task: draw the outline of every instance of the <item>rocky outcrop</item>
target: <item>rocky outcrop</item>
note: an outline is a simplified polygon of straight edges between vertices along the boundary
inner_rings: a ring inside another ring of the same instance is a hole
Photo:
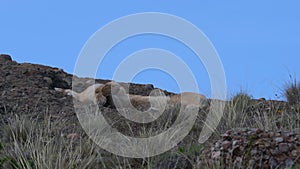
[[[219,161],[226,166],[231,166],[237,168],[261,168],[265,169],[274,168],[289,168],[293,166],[299,166],[300,162],[300,134],[292,131],[286,132],[277,131],[277,132],[258,129],[233,129],[235,130],[230,130],[223,134],[221,139],[215,143],[214,147],[211,148],[210,157],[213,161]]]
[[[0,54],[0,61],[0,114],[4,114],[9,111],[15,109],[21,114],[27,113],[32,111],[41,113],[46,112],[52,114],[74,114],[72,101],[72,97],[63,94],[54,90],[54,88],[72,89],[72,78],[76,80],[75,88],[83,90],[94,82],[94,79],[90,78],[80,78],[67,73],[61,69],[37,64],[25,63],[18,63],[11,58],[11,56],[4,54]],[[129,94],[149,95],[154,88],[152,84],[147,84],[121,83],[124,87],[128,88]],[[95,83],[104,83],[109,82],[109,80],[95,79]],[[172,95],[172,93],[165,91],[166,95]]]

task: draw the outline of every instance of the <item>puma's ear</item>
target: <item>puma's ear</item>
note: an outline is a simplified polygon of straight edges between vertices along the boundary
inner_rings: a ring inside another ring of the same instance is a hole
[[[117,83],[112,81],[113,82],[110,82],[106,83],[102,88],[101,86],[101,91],[103,96],[108,97],[109,95],[116,94],[119,92],[121,86]]]
[[[102,86],[98,88],[97,88],[96,92],[100,93],[105,97],[106,97],[110,94],[109,89],[109,87],[107,83]]]
[[[114,82],[111,82],[110,87],[111,85],[110,91],[111,89],[111,94],[115,94],[119,93],[120,89],[121,89],[121,85],[116,82],[112,81]]]
[[[96,100],[94,100],[94,103],[97,104],[104,105],[105,104],[107,100],[106,97],[104,97],[101,93],[97,93],[99,94],[96,94]]]
[[[95,89],[95,94],[97,95],[98,94],[102,94],[102,87],[104,86],[101,86]]]

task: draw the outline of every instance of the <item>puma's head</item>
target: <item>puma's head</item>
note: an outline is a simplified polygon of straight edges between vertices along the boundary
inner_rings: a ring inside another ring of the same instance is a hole
[[[96,95],[104,95],[102,96],[107,97],[111,95],[119,93],[119,92],[121,88],[121,86],[117,83],[112,81],[110,82],[109,82],[100,87],[95,90]]]

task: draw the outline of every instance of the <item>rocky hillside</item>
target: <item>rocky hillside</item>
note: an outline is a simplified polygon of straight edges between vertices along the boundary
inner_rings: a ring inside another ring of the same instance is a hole
[[[68,89],[72,88],[72,81],[73,75],[66,73],[61,69],[37,64],[25,63],[20,64],[15,61],[8,55],[0,55],[0,114],[3,114],[17,108],[20,114],[27,113],[33,111],[37,111],[42,113],[46,111],[51,114],[58,114],[60,113],[73,114],[72,102],[72,98],[54,90],[54,88],[63,88]],[[129,92],[133,94],[148,95],[153,89],[153,85],[148,85],[130,84]],[[75,86],[83,89],[90,85],[92,79],[88,78],[80,78],[73,76],[80,82]],[[95,79],[97,83],[105,83],[110,80]],[[127,85],[124,82],[123,85]],[[167,92],[166,92],[168,94],[172,94]]]
[[[207,144],[205,148],[197,144],[198,135],[203,125],[202,116],[205,117],[205,111],[200,112],[194,127],[188,136],[175,148],[171,152],[172,155],[166,154],[157,157],[150,161],[129,159],[123,160],[117,159],[109,153],[102,150],[93,151],[104,153],[100,156],[105,162],[99,162],[98,155],[96,160],[86,159],[92,164],[86,168],[120,168],[120,165],[127,166],[123,168],[137,167],[156,168],[212,168],[224,165],[228,167],[245,168],[243,167],[256,168],[299,167],[300,161],[300,138],[299,129],[295,129],[300,126],[300,121],[299,114],[291,113],[285,102],[279,101],[269,101],[264,99],[252,100],[238,100],[234,102],[228,102],[228,107],[225,111],[225,115],[220,124],[216,133]],[[75,86],[83,90],[91,84],[91,78],[80,78],[67,73],[60,69],[42,65],[26,63],[19,64],[11,58],[11,56],[2,54],[0,57],[0,128],[5,128],[5,125],[14,123],[13,119],[17,116],[43,120],[45,116],[50,116],[52,121],[59,119],[64,122],[60,125],[56,126],[58,131],[56,135],[70,136],[69,139],[75,137],[88,139],[82,130],[74,112],[72,96],[67,96],[60,92],[55,91],[54,88],[63,88],[68,89],[72,88],[72,78],[76,78],[77,84]],[[118,111],[106,104],[105,107],[101,108],[103,113],[109,115],[108,119],[114,120],[122,124],[116,127],[117,129],[129,131],[128,135],[139,133],[141,136],[147,126],[138,125],[125,121],[119,115],[115,115]],[[129,84],[123,83],[120,85],[129,86],[129,93],[143,95],[148,95],[155,87],[150,84]],[[2,144],[0,144],[0,168],[7,168],[3,165],[10,159],[17,156],[14,151],[8,151],[2,155],[1,150]],[[4,131],[0,129],[1,143],[13,149],[13,145],[8,144],[13,140],[11,136]],[[281,129],[294,129],[296,130],[286,132],[257,129],[253,129],[254,127],[265,128],[271,127]],[[151,129],[159,129],[163,130],[161,121],[149,125]],[[170,119],[174,123],[174,117],[167,113],[161,120]],[[96,83],[105,83],[110,80],[96,79]],[[249,129],[233,129],[226,132],[226,130],[236,127],[249,127]],[[34,161],[34,158],[30,156],[30,150],[27,150],[28,158]],[[165,95],[173,95],[173,93],[165,91]],[[232,114],[236,115],[234,120],[230,119]],[[119,163],[115,164],[116,161],[126,161],[123,163]],[[9,163],[17,164],[18,160]],[[81,166],[80,161],[76,166]],[[240,125],[236,125],[237,122],[241,122]],[[6,155],[12,153],[8,158]],[[83,159],[88,157],[82,156]]]

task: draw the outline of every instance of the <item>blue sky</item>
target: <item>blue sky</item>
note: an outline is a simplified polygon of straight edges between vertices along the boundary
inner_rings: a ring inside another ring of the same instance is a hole
[[[178,16],[187,20],[195,25],[206,34],[218,52],[225,71],[229,96],[242,89],[256,98],[262,97],[274,99],[281,99],[281,90],[289,79],[290,74],[299,79],[300,50],[300,1],[293,0],[289,1],[273,1],[269,0],[261,1],[256,0],[252,1],[210,1],[202,2],[198,0],[186,1],[175,0],[171,1],[145,0],[118,1],[114,0],[104,2],[96,1],[30,1],[1,0],[0,31],[0,53],[8,53],[18,62],[30,62],[62,68],[72,74],[78,56],[83,46],[92,34],[105,25],[118,18],[126,15],[144,12],[162,12]],[[117,46],[108,54],[96,78],[111,79],[116,65],[133,52],[145,48],[159,48],[171,51],[182,58],[191,68],[197,78],[200,87],[200,91],[208,96],[210,95],[210,86],[208,77],[201,63],[195,63],[190,56],[194,54],[179,43],[165,37],[145,35],[127,39]],[[161,71],[149,70],[139,74],[133,81],[141,83],[152,83],[156,86],[171,91],[178,92],[178,87],[174,79]]]

